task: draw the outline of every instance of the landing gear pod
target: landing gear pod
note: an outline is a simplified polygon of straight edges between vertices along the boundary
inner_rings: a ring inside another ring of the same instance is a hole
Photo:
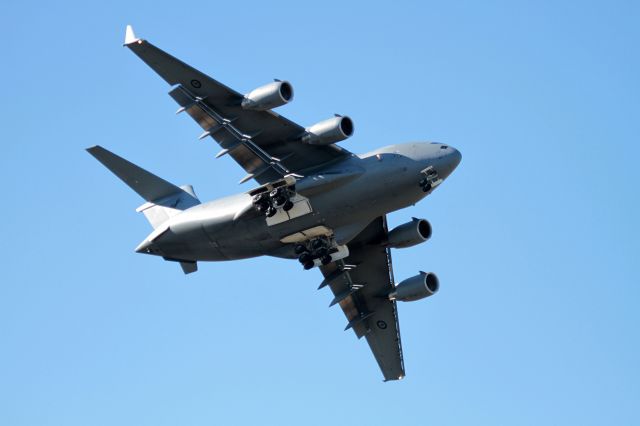
[[[323,237],[319,237],[306,242],[300,242],[294,246],[294,252],[298,257],[299,262],[303,265],[304,269],[307,270],[317,266],[327,265],[332,262],[345,258],[349,255],[349,251],[347,245],[336,245],[334,240]]]

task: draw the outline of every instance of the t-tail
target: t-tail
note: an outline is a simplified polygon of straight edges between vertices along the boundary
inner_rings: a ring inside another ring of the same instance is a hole
[[[201,204],[191,185],[187,185],[179,187],[149,172],[100,146],[95,146],[87,149],[88,152],[144,199],[146,202],[135,210],[143,213],[154,229],[158,228],[170,218],[193,206]],[[180,262],[185,273],[194,272],[197,268],[195,262]]]

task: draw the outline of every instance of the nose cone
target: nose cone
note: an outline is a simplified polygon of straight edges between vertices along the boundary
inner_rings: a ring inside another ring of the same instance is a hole
[[[440,162],[438,169],[439,174],[443,178],[447,177],[454,171],[461,161],[462,156],[460,152],[456,149],[452,147],[448,147],[447,150],[448,152],[441,157]]]
[[[451,158],[452,170],[453,170],[460,164],[462,157],[461,152],[454,148],[452,148],[453,152],[450,154]]]

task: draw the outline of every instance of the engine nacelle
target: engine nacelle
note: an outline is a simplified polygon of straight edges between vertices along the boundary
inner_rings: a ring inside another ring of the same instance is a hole
[[[284,105],[293,99],[293,89],[290,83],[286,81],[276,81],[263,86],[262,86],[245,95],[241,105],[243,109],[263,111],[272,109]]]
[[[432,233],[432,229],[430,223],[425,219],[413,218],[411,222],[406,223],[395,228],[388,233],[388,246],[395,248],[404,248],[413,246],[424,242],[430,238]]]
[[[437,292],[439,288],[439,281],[437,277],[434,273],[421,271],[419,275],[409,278],[403,281],[396,286],[394,291],[390,293],[388,297],[390,300],[407,301],[413,301],[422,299],[431,296]]]
[[[354,131],[353,121],[347,116],[337,116],[332,118],[322,121],[306,129],[306,134],[302,137],[303,142],[314,145],[329,145],[346,139],[352,135]]]

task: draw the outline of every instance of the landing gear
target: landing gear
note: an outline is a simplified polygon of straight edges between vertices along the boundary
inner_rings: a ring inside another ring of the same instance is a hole
[[[284,203],[283,208],[283,210],[286,211],[288,211],[292,209],[294,205],[294,203],[292,201],[288,200]]]
[[[329,255],[329,251],[328,248],[322,247],[315,252],[317,257],[320,258],[321,258],[325,257]]]
[[[422,172],[423,176],[418,183],[419,185],[425,193],[430,191],[441,182],[435,169],[431,166]]]
[[[272,200],[273,200],[273,204],[277,207],[281,207],[282,206],[288,201],[287,192],[286,188],[281,187],[276,189],[272,190],[269,195]]]
[[[305,244],[303,243],[296,244],[294,249],[295,254],[299,255],[298,260],[303,266],[305,270],[312,269],[315,265],[314,261],[318,259],[322,265],[327,265],[333,261],[331,254],[332,252],[330,241],[325,237],[318,237]],[[333,252],[337,251],[334,248]]]
[[[322,264],[323,265],[327,265],[332,262],[332,259],[330,255],[325,255],[321,257],[320,260]]]
[[[326,247],[328,245],[326,241],[320,238],[318,238],[313,240],[312,240],[310,245],[311,245],[312,250],[318,251],[319,250]]]
[[[263,214],[266,214],[267,210],[271,207],[271,204],[268,196],[266,193],[262,193],[255,196],[253,202],[255,207],[257,211]]]
[[[303,247],[305,251],[301,253],[298,259],[299,261],[303,266],[305,270],[309,270],[315,266],[314,259],[313,255],[307,251],[306,252],[306,247],[302,246]]]
[[[256,210],[267,217],[273,217],[277,212],[279,208],[282,208],[285,212],[290,210],[294,207],[294,203],[291,200],[295,193],[288,187],[282,186],[267,192],[262,192],[254,196],[253,203]]]

